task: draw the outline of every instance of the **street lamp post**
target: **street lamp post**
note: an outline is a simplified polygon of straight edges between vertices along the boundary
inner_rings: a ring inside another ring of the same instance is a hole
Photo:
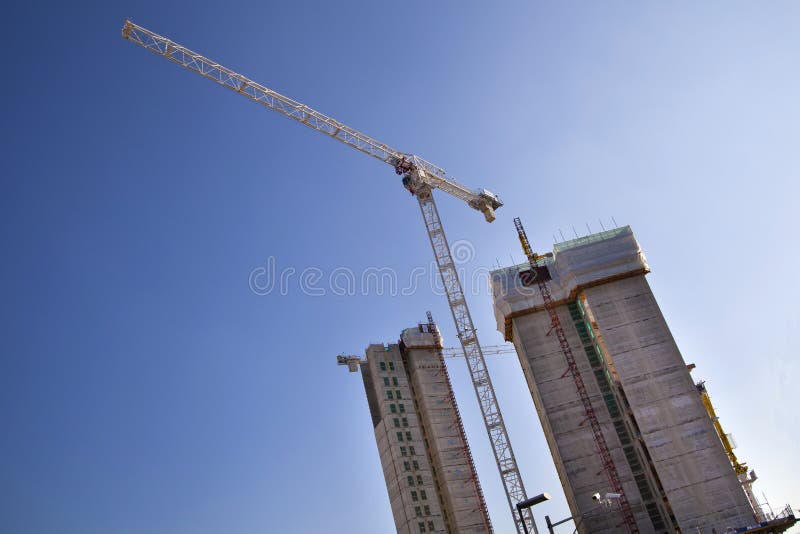
[[[551,496],[547,493],[543,493],[536,496],[520,502],[515,505],[522,523],[525,534],[530,534],[527,528],[527,524],[523,515],[523,510],[546,501],[550,500]],[[531,524],[533,528],[534,534],[538,534],[538,530],[531,510]]]
[[[606,493],[605,498],[602,498],[599,493],[595,493],[592,497],[592,500],[599,502],[598,506],[582,514],[571,516],[556,522],[552,524],[550,517],[546,514],[545,519],[549,534],[554,534],[554,527],[560,525],[569,521],[577,519],[575,526],[577,530],[583,518],[595,514],[605,508],[606,514],[611,508],[613,502],[621,498],[621,494],[615,493]]]

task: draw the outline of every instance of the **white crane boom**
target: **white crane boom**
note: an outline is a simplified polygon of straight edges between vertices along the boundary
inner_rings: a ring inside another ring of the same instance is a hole
[[[172,61],[242,95],[364,153],[376,158],[396,168],[418,168],[424,170],[426,183],[468,203],[472,207],[484,213],[488,221],[494,219],[493,210],[503,205],[497,197],[486,190],[474,191],[458,183],[452,178],[447,177],[444,170],[418,156],[398,151],[326,115],[260,84],[166,38],[126,20],[121,33],[124,38]]]
[[[472,208],[482,212],[489,223],[495,219],[494,210],[503,206],[497,196],[486,190],[474,191],[447,177],[445,171],[417,156],[398,151],[365,135],[350,127],[307,106],[255,82],[164,37],[126,20],[122,30],[122,37],[173,62],[326,135],[392,166],[397,174],[403,175],[403,185],[417,198],[434,254],[478,401],[517,532],[536,531],[529,508],[524,517],[517,515],[516,503],[524,501],[527,497],[474,326],[432,193],[432,189],[439,189],[466,202]]]

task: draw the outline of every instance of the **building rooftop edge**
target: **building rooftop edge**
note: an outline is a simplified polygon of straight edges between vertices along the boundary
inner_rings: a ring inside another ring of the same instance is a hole
[[[609,240],[625,234],[633,234],[632,230],[629,225],[620,227],[557,243],[553,244],[553,251],[545,253],[539,255],[537,266],[549,265],[554,263],[559,253],[585,245],[601,242],[605,240]],[[491,270],[489,274],[502,273],[512,271],[520,271],[530,269],[530,261],[523,262]]]
[[[560,303],[573,297],[582,289],[624,278],[649,273],[649,267],[639,244],[628,225],[554,245],[554,252],[542,256],[538,267],[546,267],[547,283],[555,301]],[[536,311],[543,306],[543,300],[535,285],[527,286],[520,280],[519,273],[531,269],[527,262],[490,271],[493,305],[498,329],[508,340],[509,328],[508,319]]]

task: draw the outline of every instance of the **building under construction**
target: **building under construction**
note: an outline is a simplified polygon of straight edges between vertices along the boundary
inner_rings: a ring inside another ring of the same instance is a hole
[[[667,325],[645,277],[650,270],[641,249],[628,226],[557,244],[553,251],[529,263],[492,272],[493,302],[498,326],[508,341],[513,341],[571,511],[578,520],[580,532],[617,532],[626,530],[622,506],[599,509],[594,494],[612,492],[608,479],[616,477],[630,511],[627,530],[645,532],[723,532],[757,523],[755,513]],[[597,439],[592,434],[590,418],[599,425],[610,460],[611,478],[601,456]],[[533,281],[546,283],[553,304],[546,308],[544,299]],[[575,368],[565,360],[564,343],[571,351]],[[554,334],[555,322],[564,334]]]
[[[495,309],[502,329],[515,344],[573,512],[583,517],[582,531],[615,530],[620,523],[611,517],[589,513],[589,496],[608,480],[620,499],[622,522],[628,531],[712,531],[752,522],[755,516],[743,490],[749,476],[733,468],[722,444],[708,399],[697,392],[643,276],[649,270],[630,229],[625,228],[558,245],[555,252],[539,261],[529,253],[528,282],[545,279],[552,284],[557,306],[550,306],[549,289],[538,282],[541,300],[518,279],[520,267],[495,272]],[[442,358],[440,335],[431,321],[404,332],[398,345],[370,345],[366,360],[347,356],[339,360],[356,371],[360,365],[398,532],[490,532],[491,527]],[[436,189],[461,200],[491,223],[502,203],[497,195],[485,189],[473,190],[456,181],[440,167],[416,155],[390,146],[126,19],[121,37],[213,82],[391,167],[409,192],[416,198],[445,292],[517,532],[527,531],[532,517],[514,506],[528,499],[433,194]],[[570,353],[569,344],[577,348],[577,359]],[[560,322],[568,326],[568,337],[563,333]],[[564,380],[569,373],[576,388]]]
[[[438,329],[429,316],[428,322],[404,330],[397,344],[372,344],[366,350],[366,359],[353,356],[339,356],[339,363],[348,365],[353,372],[360,367],[397,532],[404,534],[432,532],[439,533],[491,533],[492,528],[442,354],[442,340]]]

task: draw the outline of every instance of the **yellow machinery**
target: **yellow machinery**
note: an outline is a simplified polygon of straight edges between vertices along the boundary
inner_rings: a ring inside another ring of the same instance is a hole
[[[757,478],[755,471],[750,471],[748,476],[748,467],[744,462],[740,462],[733,450],[736,446],[730,435],[725,433],[713,406],[704,381],[700,381],[696,385],[702,401],[727,454],[754,512],[756,520],[759,522],[766,520],[761,509],[752,490],[752,484]]]

